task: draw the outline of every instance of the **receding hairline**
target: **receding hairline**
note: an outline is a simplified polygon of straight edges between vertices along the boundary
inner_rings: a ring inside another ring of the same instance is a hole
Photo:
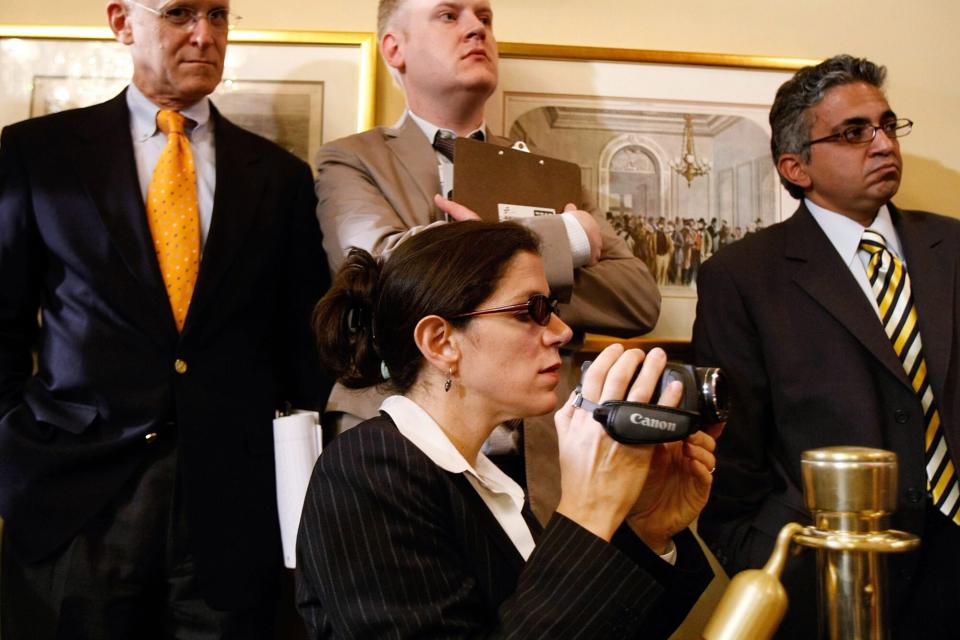
[[[407,0],[380,0],[378,7],[377,38],[381,40],[387,31],[396,24],[398,15],[402,13],[402,11],[407,3]]]
[[[378,5],[377,20],[377,40],[381,42],[384,36],[397,22],[397,18],[409,4],[411,0],[380,0]],[[438,0],[438,4],[446,4],[457,5],[461,4],[464,0]],[[491,4],[488,0],[487,4]]]

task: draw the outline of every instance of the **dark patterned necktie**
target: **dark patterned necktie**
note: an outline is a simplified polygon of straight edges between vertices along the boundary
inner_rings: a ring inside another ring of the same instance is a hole
[[[870,254],[866,272],[877,301],[883,326],[904,368],[913,388],[919,397],[924,414],[926,466],[928,488],[938,509],[955,523],[960,525],[960,487],[941,427],[940,417],[927,374],[927,367],[923,354],[916,309],[912,297],[909,277],[902,262],[888,250],[883,235],[872,229],[866,229],[860,243],[860,249]]]
[[[440,153],[452,162],[454,161],[454,150],[456,135],[450,132],[438,129],[433,140],[433,147]],[[485,137],[483,131],[477,130],[472,133],[469,137],[476,140],[484,141]]]

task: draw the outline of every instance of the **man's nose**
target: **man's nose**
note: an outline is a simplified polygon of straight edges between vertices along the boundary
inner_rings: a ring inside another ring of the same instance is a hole
[[[196,18],[191,28],[191,41],[197,46],[203,47],[212,44],[215,38],[215,31],[210,22],[209,17],[205,14],[197,14]]]
[[[892,137],[888,135],[883,128],[877,128],[875,131],[875,136],[870,145],[871,152],[880,153],[888,152],[896,148],[898,143],[896,137]]]
[[[475,14],[468,11],[464,18],[466,22],[467,31],[465,36],[467,39],[475,37],[482,39],[485,39],[487,32],[487,25]]]

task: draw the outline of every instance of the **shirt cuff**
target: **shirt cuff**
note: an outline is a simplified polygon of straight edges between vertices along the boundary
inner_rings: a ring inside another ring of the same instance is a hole
[[[569,212],[559,214],[564,223],[570,245],[571,255],[574,269],[584,266],[590,261],[591,255],[591,250],[588,236],[579,221]]]
[[[675,566],[677,558],[677,548],[672,539],[671,539],[667,550],[664,554],[660,554],[659,557],[665,562],[673,566]]]

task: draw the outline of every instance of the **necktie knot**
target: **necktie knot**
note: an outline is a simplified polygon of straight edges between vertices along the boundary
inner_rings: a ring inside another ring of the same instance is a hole
[[[178,112],[167,110],[160,110],[157,114],[156,119],[158,127],[167,135],[176,134],[183,134],[184,132],[186,118]]]
[[[438,129],[433,140],[433,147],[450,161],[454,161],[454,149],[457,136],[451,132]],[[477,130],[470,134],[470,138],[483,141],[485,137],[482,130]]]
[[[887,250],[887,246],[886,241],[882,234],[872,229],[867,228],[863,233],[860,243],[860,249],[866,251],[872,255]]]

